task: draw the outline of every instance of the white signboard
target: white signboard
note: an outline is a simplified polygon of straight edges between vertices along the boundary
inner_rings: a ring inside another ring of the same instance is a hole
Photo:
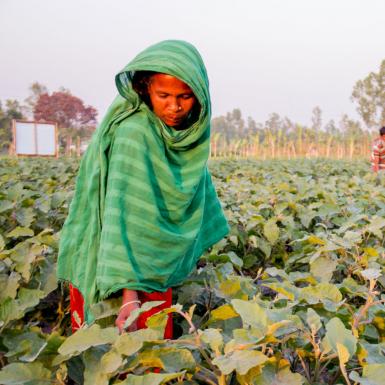
[[[29,122],[13,120],[13,137],[14,153],[17,155],[42,156],[57,156],[57,126],[53,123]]]

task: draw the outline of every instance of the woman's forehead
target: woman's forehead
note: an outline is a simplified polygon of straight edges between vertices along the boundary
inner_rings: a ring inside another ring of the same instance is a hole
[[[177,78],[171,75],[162,73],[157,73],[153,75],[152,75],[150,79],[151,85],[156,86],[154,87],[169,88],[175,88],[186,91],[187,92],[192,92],[191,88],[184,82]]]

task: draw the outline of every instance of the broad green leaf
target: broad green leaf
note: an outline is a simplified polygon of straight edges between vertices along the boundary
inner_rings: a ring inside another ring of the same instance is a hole
[[[230,251],[225,254],[229,257],[231,263],[238,268],[241,268],[243,265],[243,260],[239,257],[238,256],[235,252]]]
[[[259,248],[265,255],[267,258],[270,257],[272,251],[272,247],[271,243],[260,237],[254,237],[256,245],[255,247]]]
[[[8,352],[5,357],[11,357],[16,356],[20,361],[25,362],[33,362],[47,345],[45,338],[43,338],[36,333],[32,332],[23,333],[15,332],[5,336],[3,340],[4,345],[8,348]]]
[[[5,243],[4,239],[0,233],[0,250],[1,252],[4,248],[5,247]]]
[[[368,364],[363,367],[362,377],[360,377],[358,373],[354,371],[350,373],[350,379],[362,385],[384,385],[385,364]]]
[[[136,309],[131,312],[129,317],[125,320],[124,328],[126,328],[134,322],[139,316],[141,314],[147,311],[164,303],[164,301],[149,301],[141,305],[141,307]]]
[[[114,343],[113,347],[118,353],[123,355],[128,356],[135,353],[141,349],[144,342],[156,341],[161,337],[158,333],[151,329],[141,329],[131,333],[124,333],[119,336]]]
[[[17,301],[19,306],[19,310],[24,312],[31,308],[35,307],[45,295],[43,291],[39,290],[24,288],[20,288],[18,292],[18,296]]]
[[[251,371],[252,373],[246,375],[245,379],[249,384],[254,385],[302,385],[306,380],[298,373],[292,373],[288,365],[282,368],[277,368],[277,366],[269,363],[262,368],[262,371]],[[240,378],[242,385],[246,385],[242,378]]]
[[[5,275],[0,275],[0,302],[8,297],[8,298],[15,299],[17,294],[17,290],[19,286],[19,282],[21,278],[20,274],[16,272],[12,271],[10,275],[9,276]]]
[[[219,353],[221,348],[223,345],[223,337],[221,333],[218,329],[214,329],[210,328],[209,329],[205,329],[200,335],[201,339],[204,343],[208,344],[213,351]]]
[[[31,363],[12,363],[4,367],[0,372],[0,383],[3,385],[40,385],[51,384],[51,374],[50,370],[46,369],[40,362],[35,362]]]
[[[234,309],[240,316],[242,320],[245,327],[249,327],[250,326],[255,328],[259,328],[262,332],[267,329],[267,324],[268,320],[267,317],[266,310],[261,307],[261,306],[254,302],[241,300],[237,299],[233,299],[231,303]]]
[[[59,207],[64,203],[67,198],[67,193],[63,191],[58,191],[52,194],[51,202],[51,206],[54,210],[55,209]]]
[[[365,279],[370,280],[374,280],[378,279],[381,275],[382,273],[380,269],[369,268],[360,272],[360,273]]]
[[[211,311],[211,316],[210,321],[222,320],[226,320],[231,318],[238,317],[238,313],[234,311],[233,307],[228,304],[225,304]]]
[[[349,383],[349,381],[347,371],[345,365],[348,361],[350,357],[350,355],[346,347],[343,345],[339,343],[337,343],[337,349],[339,361],[340,370],[344,377],[346,382]]]
[[[20,273],[26,282],[29,282],[32,268],[33,268],[35,259],[39,256],[43,254],[45,248],[41,245],[27,245],[25,242],[24,245],[26,247],[15,247],[13,251],[10,256],[15,263],[16,261],[15,270]]]
[[[362,242],[362,235],[360,231],[348,231],[344,234],[343,238],[344,242],[346,248],[354,247],[357,243],[358,244]]]
[[[236,298],[246,299],[248,297],[243,287],[242,286],[243,282],[242,281],[242,277],[232,276],[228,276],[226,279],[220,282],[216,290],[218,296],[229,299]]]
[[[299,289],[290,283],[291,282],[286,281],[282,281],[284,282],[274,283],[263,283],[262,285],[269,288],[273,290],[292,301],[298,299],[299,293]]]
[[[44,293],[40,290],[29,289],[25,288],[19,288],[17,295],[17,298],[13,300],[10,298],[5,299],[1,304],[0,309],[0,321],[3,321],[5,324],[13,320],[19,319],[23,317],[25,313],[35,307],[39,303],[40,299],[44,297]]]
[[[185,372],[181,372],[177,373],[170,373],[160,374],[152,373],[141,375],[141,376],[129,374],[123,382],[116,383],[116,385],[160,385],[175,379],[182,376]]]
[[[46,296],[56,289],[58,286],[58,280],[56,274],[56,265],[52,263],[45,258],[45,260],[40,262],[40,270],[41,274],[39,277],[39,281],[41,290],[44,292],[45,296]]]
[[[234,339],[229,341],[225,346],[224,350],[225,354],[237,349],[238,345],[250,344],[254,344],[264,339],[267,335],[267,330],[256,328],[251,327],[246,329],[247,328],[233,329],[232,331]]]
[[[104,354],[100,360],[101,370],[104,373],[112,373],[116,371],[123,363],[123,359],[121,355],[115,349],[111,349],[111,350]]]
[[[34,219],[35,215],[34,210],[31,208],[18,208],[15,213],[15,217],[17,221],[21,226],[26,228],[30,227],[30,226]]]
[[[364,359],[367,364],[385,364],[385,356],[382,351],[385,351],[385,345],[384,343],[380,344],[371,344],[365,341],[361,340],[360,341],[358,345],[359,349],[358,348],[357,356],[360,355],[360,359],[362,360]]]
[[[274,335],[275,337],[279,337],[280,335],[284,335],[286,331],[288,326],[294,327],[294,322],[291,320],[283,320],[278,322],[270,324],[269,324],[266,332],[266,336]],[[283,331],[281,330],[284,329]]]
[[[139,352],[137,357],[132,364],[134,366],[140,364],[145,367],[154,367],[161,368],[168,372],[175,372],[180,371],[184,369],[192,369],[196,367],[196,363],[194,358],[189,350],[182,348],[166,347],[162,348],[154,349]]]
[[[279,228],[276,223],[276,219],[272,218],[265,223],[263,228],[263,232],[266,238],[271,244],[275,244],[279,237]]]
[[[222,373],[226,375],[230,374],[234,370],[238,373],[242,375],[247,373],[251,368],[264,364],[269,358],[259,351],[251,350],[237,350],[227,355],[223,355],[215,358],[212,362],[219,368]]]
[[[29,228],[25,227],[16,227],[16,228],[6,234],[6,237],[11,238],[15,238],[23,236],[33,236],[34,234],[33,230]]]
[[[99,325],[94,324],[89,327],[87,327],[80,329],[75,333],[68,337],[59,349],[59,353],[64,356],[72,356],[77,355],[93,346],[97,346],[105,344],[112,344],[117,339],[118,335],[117,329],[112,327],[101,329]]]
[[[270,276],[276,277],[277,276],[284,278],[286,280],[290,280],[289,276],[283,269],[279,269],[275,267],[270,267],[266,269],[265,272],[266,273]]]
[[[341,284],[339,286],[343,291],[347,291],[349,294],[353,294],[354,296],[358,296],[364,298],[366,298],[367,292],[367,287],[364,285],[359,285],[357,281],[350,277],[349,278],[345,278]]]
[[[171,313],[177,312],[181,312],[183,308],[181,304],[176,304],[168,308],[165,308],[154,314],[149,317],[146,321],[146,326],[157,332],[159,337],[157,338],[161,339],[163,338],[165,329],[168,321],[171,316]],[[145,302],[145,304],[143,306],[147,304]],[[151,308],[153,307],[152,305]]]
[[[335,312],[340,305],[343,298],[341,293],[335,285],[327,283],[321,283],[314,286],[309,286],[301,289],[300,294],[300,299],[312,305],[320,302],[324,305],[325,309],[330,311]]]
[[[342,344],[338,342],[337,341],[336,345],[338,356],[340,363],[340,365],[344,366],[348,361],[350,357],[350,355],[348,349]]]
[[[316,212],[313,210],[308,210],[304,209],[306,210],[301,210],[298,216],[300,220],[302,225],[306,228],[308,228],[310,225],[313,219],[313,218],[317,216],[317,212]]]
[[[311,255],[309,262],[311,264],[315,261],[321,256],[323,255],[327,255],[332,252],[334,252],[343,248],[342,246],[329,240],[328,240],[325,245],[319,247],[315,253]]]
[[[84,375],[84,385],[108,385],[109,381],[108,380],[108,375],[104,371],[105,368],[102,361],[103,352],[92,348],[83,353],[83,362],[85,366]],[[107,364],[107,370],[111,368]]]
[[[139,338],[135,338],[134,333],[126,333],[119,335],[119,336],[114,343],[113,347],[119,354],[128,356],[133,354],[135,353],[142,348],[143,345],[143,341]]]
[[[147,319],[146,322],[146,326],[151,329],[158,332],[159,338],[160,339],[164,336],[164,332],[169,318],[169,309],[165,309],[155,314],[154,314]]]
[[[56,331],[51,333],[48,335],[43,335],[46,341],[46,345],[43,350],[39,353],[38,357],[38,361],[42,363],[45,367],[49,368],[53,368],[53,361],[58,355],[58,349],[64,341],[66,337],[61,335]]]
[[[337,261],[334,260],[327,256],[321,256],[311,263],[310,264],[310,271],[313,275],[316,278],[321,282],[330,282],[337,265]]]
[[[307,240],[310,244],[321,245],[322,245],[322,246],[326,244],[326,241],[320,238],[315,236],[316,235],[310,235],[307,239]]]
[[[319,316],[312,308],[308,308],[307,311],[307,316],[306,321],[311,330],[313,334],[316,334],[322,326],[321,320]]]
[[[322,217],[322,218],[326,218],[334,215],[340,212],[340,207],[337,205],[333,203],[323,203],[320,207],[318,211],[318,215]]]
[[[382,230],[384,226],[385,228],[385,218],[377,216],[373,216],[369,224],[366,228],[366,231],[370,233],[372,233],[376,236],[381,239],[383,238],[383,232]]]
[[[337,344],[343,345],[351,358],[356,351],[357,345],[357,339],[353,335],[352,331],[346,328],[340,319],[336,317],[334,317],[325,325],[326,331],[325,337],[322,341],[322,345],[325,351],[328,352],[333,351],[334,353],[338,353]]]
[[[8,210],[13,208],[14,203],[8,200],[2,199],[0,201],[0,213],[1,213]]]

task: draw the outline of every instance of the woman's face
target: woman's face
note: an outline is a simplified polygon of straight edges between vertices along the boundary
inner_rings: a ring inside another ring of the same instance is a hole
[[[180,80],[170,75],[159,73],[151,76],[148,88],[148,92],[153,111],[164,123],[171,127],[177,128],[181,126],[192,110],[196,102],[196,98],[190,87]]]

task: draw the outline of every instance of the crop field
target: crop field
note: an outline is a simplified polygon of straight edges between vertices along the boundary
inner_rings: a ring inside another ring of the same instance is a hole
[[[109,299],[93,306],[96,322],[71,335],[67,287],[60,287],[54,275],[60,230],[67,214],[78,166],[78,160],[0,159],[0,384],[11,385],[77,384],[96,385],[153,385],[166,384],[251,385],[350,384],[385,385],[385,248],[385,175],[371,173],[368,162],[336,160],[295,160],[287,161],[215,160],[210,163],[210,168],[232,232],[203,256],[194,272],[183,285],[174,289],[174,307],[150,317],[147,329],[119,335],[114,325],[114,316],[119,308],[119,299]],[[175,327],[175,340],[161,340],[168,313],[172,313]]]

